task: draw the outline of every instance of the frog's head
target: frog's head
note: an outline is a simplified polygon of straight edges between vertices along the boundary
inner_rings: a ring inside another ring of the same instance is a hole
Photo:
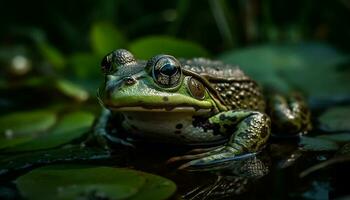
[[[114,111],[149,111],[185,112],[206,113],[221,110],[222,106],[213,93],[207,88],[211,86],[205,79],[198,75],[183,69],[180,62],[172,56],[168,55],[158,55],[152,58],[148,61],[137,61],[131,53],[123,49],[119,49],[108,54],[102,61],[101,65],[105,78],[104,84],[99,88],[98,95],[99,101],[106,107]]]

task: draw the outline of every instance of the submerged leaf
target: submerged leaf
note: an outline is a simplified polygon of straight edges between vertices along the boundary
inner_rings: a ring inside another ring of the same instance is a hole
[[[77,165],[57,165],[36,169],[16,180],[20,193],[27,199],[80,199],[78,198],[87,199],[139,199],[138,196],[142,199],[160,200],[169,198],[174,192],[176,187],[173,182],[164,178],[154,175],[138,171],[128,169],[118,168]]]
[[[191,58],[194,57],[206,57],[209,55],[207,51],[199,45],[192,42],[178,39],[166,36],[149,36],[137,40],[133,42],[129,45],[129,50],[134,54],[136,58],[141,59],[149,59],[154,56],[160,54],[168,54],[177,57]]]

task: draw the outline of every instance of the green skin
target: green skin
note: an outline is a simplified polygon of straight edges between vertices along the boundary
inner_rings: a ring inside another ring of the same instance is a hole
[[[297,95],[292,95],[287,99],[278,95],[272,96],[267,107],[258,87],[255,82],[245,75],[238,68],[234,72],[226,71],[233,67],[218,62],[204,59],[184,60],[178,61],[174,57],[163,55],[156,56],[148,61],[136,61],[131,53],[122,49],[108,54],[101,63],[105,76],[105,81],[99,89],[98,98],[101,104],[106,108],[95,125],[94,137],[107,149],[111,143],[133,146],[132,141],[171,143],[184,145],[205,146],[205,148],[195,148],[190,154],[171,158],[168,162],[186,161],[178,168],[183,169],[219,169],[225,167],[231,161],[255,155],[265,146],[271,134],[271,127],[278,132],[284,132],[290,135],[310,130],[310,114],[302,98]],[[162,84],[156,69],[160,69],[170,58],[171,64],[178,65],[177,77],[172,83],[169,78]],[[233,86],[240,86],[244,89],[235,88]],[[200,72],[198,66],[204,66]],[[236,96],[236,100],[232,96],[232,91]],[[110,129],[106,127],[113,127],[113,134]],[[214,65],[217,71],[212,71]]]

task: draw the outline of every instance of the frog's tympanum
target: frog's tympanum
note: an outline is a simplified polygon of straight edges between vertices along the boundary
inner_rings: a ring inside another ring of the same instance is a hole
[[[106,108],[95,126],[95,134],[102,143],[111,142],[128,145],[134,141],[155,142],[199,146],[203,148],[197,148],[188,155],[170,158],[170,162],[179,161],[188,161],[179,168],[194,168],[219,167],[224,165],[230,161],[248,157],[254,155],[263,149],[271,134],[271,126],[278,132],[293,134],[307,131],[310,127],[310,115],[302,98],[297,95],[292,95],[287,98],[275,95],[266,103],[261,90],[256,82],[243,73],[238,67],[202,58],[187,59],[178,59],[169,55],[157,55],[147,61],[135,59],[131,53],[124,49],[120,49],[112,52],[103,59],[101,66],[106,79],[98,91],[98,98],[101,104]]]

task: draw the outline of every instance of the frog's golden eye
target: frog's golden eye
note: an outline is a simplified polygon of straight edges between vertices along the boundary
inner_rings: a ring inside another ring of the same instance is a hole
[[[203,84],[194,78],[193,77],[189,77],[187,83],[187,88],[190,93],[193,97],[197,99],[202,100],[205,98],[205,88]]]
[[[152,59],[152,66],[153,64],[152,71],[152,75],[154,80],[160,85],[166,87],[173,87],[177,86],[180,82],[182,73],[180,64],[174,57],[166,55],[161,55],[163,56],[158,56]]]
[[[133,56],[130,52],[124,49],[119,49],[110,53],[104,57],[101,63],[101,68],[102,72],[106,75],[111,74],[117,70],[118,66],[122,66],[123,65],[125,66],[136,63],[136,61]]]

